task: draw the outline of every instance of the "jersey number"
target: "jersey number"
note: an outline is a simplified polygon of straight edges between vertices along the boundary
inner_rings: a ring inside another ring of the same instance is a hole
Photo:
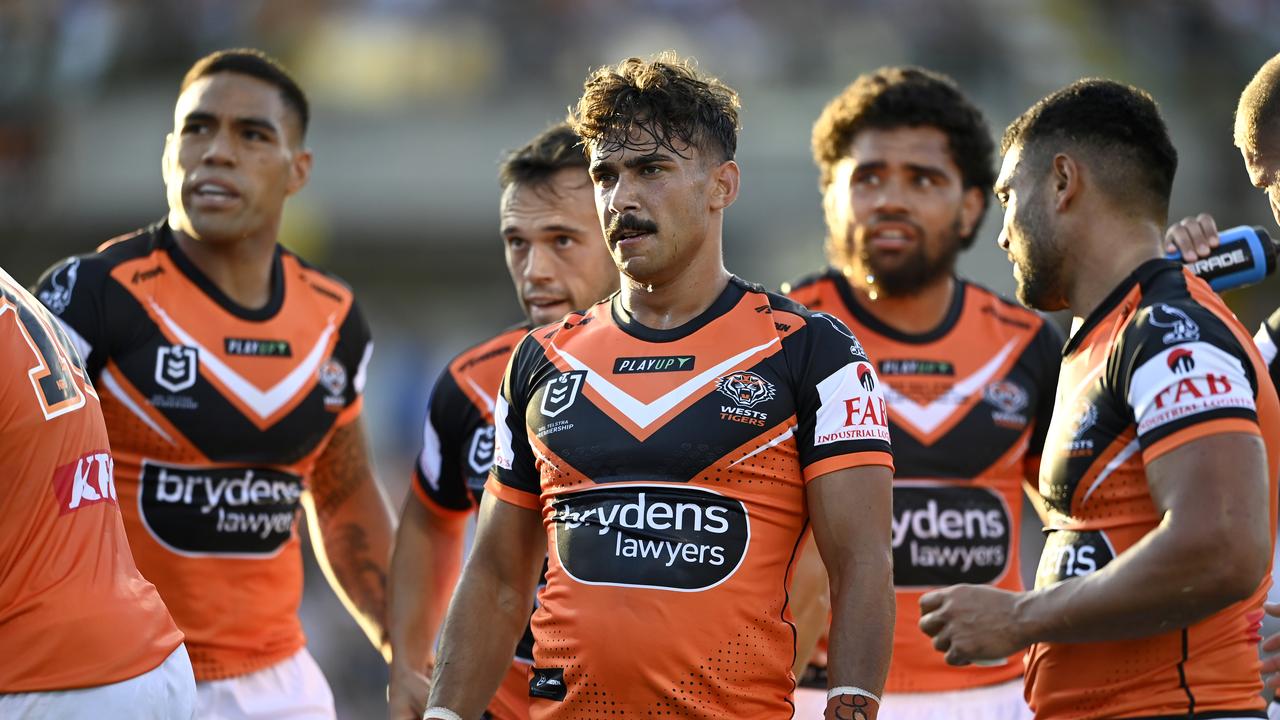
[[[4,280],[0,280],[0,316],[10,315],[14,317],[16,325],[32,352],[36,363],[28,373],[46,420],[54,418],[82,407],[85,402],[85,396],[76,380],[77,375],[88,392],[93,392],[86,375],[83,362],[63,329],[53,320],[47,317],[43,318]]]

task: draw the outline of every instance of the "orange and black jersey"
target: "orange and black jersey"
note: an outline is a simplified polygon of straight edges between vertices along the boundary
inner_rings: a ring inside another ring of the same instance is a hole
[[[0,693],[67,690],[120,682],[155,669],[183,640],[155,588],[137,571],[122,524],[107,433],[96,392],[71,341],[41,303],[0,268],[0,492],[5,500],[0,528]]]
[[[163,222],[56,265],[41,280],[36,295],[58,316],[77,345],[100,392],[112,448],[125,524],[138,566],[157,587],[184,634],[198,680],[246,674],[289,657],[305,643],[296,613],[303,587],[296,519],[309,474],[335,429],[358,416],[371,346],[368,329],[348,287],[278,247],[272,262],[270,299],[264,307],[250,311],[231,302],[182,252]]]
[[[1213,434],[1235,432],[1261,435],[1267,447],[1271,496],[1276,498],[1280,456],[1280,403],[1263,361],[1244,327],[1206,284],[1170,260],[1152,260],[1140,266],[1091,313],[1066,345],[1053,422],[1047,436],[1039,486],[1051,514],[1047,538],[1037,575],[1038,588],[1097,572],[1133,546],[1162,521],[1148,489],[1146,466],[1169,451]],[[1270,580],[1266,577],[1252,597],[1232,605],[1186,628],[1140,639],[1089,643],[1038,643],[1028,651],[1026,693],[1037,718],[1048,720],[1154,717],[1263,717],[1257,643],[1263,603]],[[1271,508],[1272,536],[1276,526],[1276,507]]]
[[[486,479],[493,463],[494,441],[493,409],[502,378],[514,348],[531,328],[525,324],[510,329],[461,353],[450,362],[437,381],[432,392],[423,431],[423,446],[415,466],[413,489],[428,511],[440,513],[469,513],[478,509]],[[528,699],[527,668],[533,661],[533,638],[531,629],[527,628],[516,648],[513,665],[487,708],[494,718],[527,718]]]
[[[486,489],[505,501],[541,512],[548,537],[548,573],[533,620],[535,665],[530,686],[533,718],[660,714],[689,718],[790,718],[794,638],[786,592],[796,549],[807,527],[805,484],[814,477],[862,465],[892,465],[884,402],[875,371],[853,334],[836,318],[810,313],[797,304],[734,277],[708,310],[679,328],[655,331],[629,318],[616,295],[557,324],[536,329],[522,341],[512,358],[497,404],[495,465]]]
[[[832,268],[790,287],[787,295],[811,310],[837,316],[854,332],[876,364],[888,405],[895,466],[893,532],[894,571],[897,609],[893,660],[885,688],[888,693],[945,691],[1006,682],[1022,675],[1018,657],[1000,666],[950,667],[919,627],[919,597],[932,588],[962,583],[987,584],[1015,591],[1023,589],[1018,565],[1023,483],[1034,477],[1052,412],[1062,341],[1055,327],[1030,310],[1003,299],[984,287],[958,279],[943,321],[931,331],[915,334],[901,332],[880,321],[859,303],[846,277]]]
[[[1264,360],[1267,364],[1273,384],[1280,386],[1280,352],[1277,345],[1280,344],[1280,308],[1263,323],[1253,338]]]
[[[484,484],[493,462],[494,429],[492,415],[495,399],[506,367],[515,346],[531,328],[527,323],[512,328],[459,354],[440,375],[431,394],[423,431],[423,444],[415,469],[414,491],[431,509],[458,512],[472,511],[479,506]]]

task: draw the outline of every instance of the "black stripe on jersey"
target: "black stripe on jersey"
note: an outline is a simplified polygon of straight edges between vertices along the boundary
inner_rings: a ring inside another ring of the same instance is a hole
[[[477,431],[489,425],[458,384],[447,366],[438,378],[430,399],[427,421],[432,425],[439,441],[440,469],[434,485],[428,481],[420,462],[415,466],[415,476],[419,486],[428,497],[443,508],[462,511],[470,509],[480,503],[482,492],[481,487],[468,487],[467,479],[474,476],[482,479],[489,473],[473,473],[465,471],[464,464],[468,446]]]
[[[834,284],[841,299],[857,321],[873,332],[889,339],[904,343],[915,344],[925,344],[934,342],[946,336],[955,327],[963,313],[967,282],[957,277],[953,278],[954,282],[953,292],[946,315],[936,327],[923,333],[907,333],[892,327],[865,309],[855,298],[852,287],[846,277],[838,273],[834,273],[833,278]]]
[[[1280,346],[1280,309],[1277,309],[1266,321],[1263,326],[1266,332],[1269,336],[1273,345]],[[1268,369],[1274,385],[1280,390],[1280,353],[1270,360]]]
[[[675,328],[663,329],[649,328],[634,320],[622,305],[619,293],[615,293],[609,301],[613,320],[618,327],[631,336],[644,341],[654,343],[672,342],[685,338],[731,310],[747,292],[764,293],[763,288],[732,275],[725,288],[712,304],[695,318]]]
[[[1180,687],[1184,690],[1188,700],[1188,715],[1194,716],[1196,703],[1195,697],[1188,684],[1185,672],[1185,665],[1189,657],[1189,649],[1188,628],[1183,628],[1181,632],[1181,658],[1177,666]]]

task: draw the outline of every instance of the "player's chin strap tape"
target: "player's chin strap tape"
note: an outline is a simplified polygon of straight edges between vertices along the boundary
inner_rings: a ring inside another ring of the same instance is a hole
[[[421,720],[463,720],[459,714],[445,707],[436,706],[427,709],[423,715]]]
[[[846,695],[860,696],[869,698],[879,705],[881,701],[878,696],[864,689],[852,686],[839,686],[828,691],[827,696],[828,701],[839,696]]]

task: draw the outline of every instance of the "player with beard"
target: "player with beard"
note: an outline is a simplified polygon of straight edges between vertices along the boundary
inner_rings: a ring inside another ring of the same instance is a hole
[[[360,415],[372,341],[351,289],[276,243],[285,201],[306,184],[313,162],[304,140],[309,116],[307,97],[281,65],[256,50],[226,50],[202,58],[185,74],[175,106],[173,132],[166,137],[161,167],[169,204],[167,218],[56,266],[41,279],[37,297],[62,321],[100,391],[126,529],[139,569],[156,587],[184,635],[197,683],[197,717],[231,718],[333,718],[335,711],[330,687],[308,651],[298,612],[303,586],[299,510],[306,510],[316,556],[331,584],[375,646],[390,656],[385,641],[385,581],[391,545],[391,517],[371,471]]]
[[[591,74],[577,107],[574,126],[587,143],[598,217],[620,276],[621,290],[609,300],[528,334],[514,352],[495,410],[498,449],[482,503],[476,543],[447,614],[427,718],[475,718],[493,692],[519,635],[546,547],[548,569],[531,625],[536,639],[530,686],[533,719],[658,715],[696,719],[791,718],[795,643],[786,594],[797,548],[810,523],[831,579],[832,615],[828,717],[875,719],[890,652],[893,608],[890,585],[891,454],[877,374],[846,327],[729,274],[722,261],[723,215],[739,193],[737,93],[669,53],[647,61],[633,58]]]
[[[1141,90],[1105,80],[1081,80],[1045,98],[1009,125],[1002,144],[1003,165],[994,190],[1006,212],[999,243],[1010,255],[1021,301],[1041,310],[1073,310],[1073,334],[1064,350],[1058,397],[1042,460],[1040,490],[1049,510],[1048,536],[1033,591],[1019,593],[991,587],[961,586],[924,595],[921,625],[950,663],[961,665],[1003,656],[1029,646],[1025,690],[1036,717],[1051,720],[1102,718],[1263,718],[1257,636],[1276,526],[1277,473],[1280,468],[1280,405],[1263,361],[1244,329],[1209,286],[1163,255],[1167,209],[1177,158],[1155,103]]]
[[[888,67],[860,76],[828,105],[814,127],[813,142],[827,224],[829,270],[795,284],[788,295],[813,310],[836,316],[852,329],[876,363],[886,391],[895,456],[893,549],[898,623],[881,718],[973,718],[1014,720],[1031,716],[1021,692],[1021,664],[1015,656],[995,666],[948,667],[917,626],[920,595],[931,588],[971,582],[1020,591],[1019,546],[1023,486],[1034,484],[1053,400],[1061,341],[1055,329],[1038,315],[956,275],[956,256],[973,244],[995,176],[993,141],[981,113],[948,78],[916,67]],[[939,525],[952,516],[972,518],[981,512],[982,523],[967,522],[957,534]],[[822,694],[803,689],[796,694],[802,718]],[[808,679],[822,678],[821,668],[813,668]]]
[[[585,308],[617,290],[618,277],[596,218],[592,187],[579,137],[564,123],[549,128],[504,160],[498,173],[502,191],[499,213],[507,267],[527,321],[459,354],[440,376],[433,391],[424,428],[423,448],[416,464],[412,498],[406,499],[397,533],[390,583],[390,627],[393,655],[390,692],[391,720],[418,720],[426,707],[433,645],[461,567],[466,521],[481,504],[484,481],[493,462],[493,404],[512,349],[532,327],[556,321],[572,309]],[[532,637],[527,629],[501,686],[486,710],[496,720],[516,720],[529,717],[528,667],[532,662]]]

